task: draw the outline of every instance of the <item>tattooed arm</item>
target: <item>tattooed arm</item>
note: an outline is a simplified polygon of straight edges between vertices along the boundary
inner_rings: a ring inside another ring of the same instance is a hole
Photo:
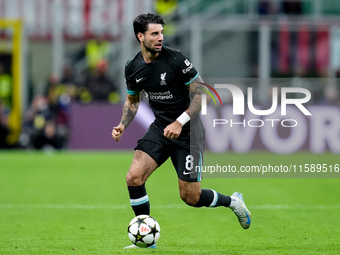
[[[124,131],[128,126],[134,118],[137,112],[139,106],[140,98],[140,93],[138,93],[134,95],[129,95],[128,93],[127,98],[125,103],[124,103],[122,116],[119,125],[115,127],[113,127],[112,134],[113,139],[114,139],[118,142],[121,138],[122,135]]]
[[[188,109],[185,112],[192,118],[199,114],[199,113],[201,109],[201,99],[203,94],[205,94],[207,98],[207,103],[210,99],[210,96],[202,89],[205,89],[204,82],[200,76],[198,76],[193,82],[189,84],[189,90],[190,90],[192,95],[193,95],[191,102]]]
[[[208,102],[210,98],[209,95],[202,89],[205,89],[204,83],[201,77],[199,75],[194,81],[189,84],[189,89],[193,96],[188,109],[184,112],[191,118],[192,118],[199,114],[199,113],[201,109],[201,102],[202,94],[205,94]],[[183,125],[177,120],[176,120],[165,128],[164,131],[164,135],[165,137],[175,139],[173,138],[178,138],[181,133]]]

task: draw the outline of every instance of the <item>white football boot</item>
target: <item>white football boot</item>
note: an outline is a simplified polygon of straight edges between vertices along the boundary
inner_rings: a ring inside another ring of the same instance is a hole
[[[238,192],[234,192],[231,197],[232,200],[230,206],[229,206],[235,214],[237,217],[239,221],[241,226],[245,229],[247,229],[250,227],[251,221],[251,214],[249,210],[247,208],[244,202],[244,200],[242,194]]]
[[[130,249],[143,248],[141,247],[140,247],[134,244],[132,244],[123,248],[124,249]],[[152,249],[156,248],[156,244],[151,245],[153,246],[145,247],[148,248]]]

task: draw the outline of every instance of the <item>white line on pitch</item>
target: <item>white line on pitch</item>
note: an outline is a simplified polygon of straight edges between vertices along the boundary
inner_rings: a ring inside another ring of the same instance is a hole
[[[72,209],[95,210],[115,210],[131,208],[129,204],[124,205],[120,204],[114,205],[97,205],[75,204],[0,204],[0,209],[61,209]],[[265,204],[263,205],[247,205],[248,209],[261,210],[311,210],[309,209],[318,210],[340,210],[340,205],[291,205],[275,204],[277,205],[271,204]],[[189,207],[184,204],[169,204],[167,205],[152,205],[152,208],[159,209],[185,209]]]

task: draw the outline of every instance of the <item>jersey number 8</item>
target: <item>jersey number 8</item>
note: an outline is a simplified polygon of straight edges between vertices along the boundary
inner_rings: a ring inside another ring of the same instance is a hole
[[[192,155],[188,155],[186,158],[186,161],[185,166],[187,170],[191,171],[194,167],[194,157]]]

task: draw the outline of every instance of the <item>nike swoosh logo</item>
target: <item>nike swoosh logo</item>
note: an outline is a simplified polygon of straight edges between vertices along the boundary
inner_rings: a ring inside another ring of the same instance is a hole
[[[183,171],[183,175],[188,175],[194,173],[193,171],[189,172]]]
[[[246,224],[250,224],[251,222],[251,220],[247,212],[246,211],[245,209],[244,212],[246,214],[247,220]]]
[[[136,79],[136,83],[140,82],[143,78],[143,77],[139,79]]]

